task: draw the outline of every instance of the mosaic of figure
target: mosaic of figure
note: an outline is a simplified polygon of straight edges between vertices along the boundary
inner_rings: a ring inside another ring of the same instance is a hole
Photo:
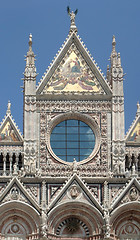
[[[0,142],[4,141],[2,142],[8,141],[6,142],[11,141],[9,142],[13,141],[16,142],[14,141],[18,141],[18,138],[14,130],[9,121],[8,121],[3,129],[0,134]]]
[[[139,121],[135,128],[133,132],[132,132],[130,137],[129,140],[129,141],[140,142],[140,123]]]
[[[51,82],[48,88],[48,85],[46,89],[48,91],[56,91],[60,90],[67,91],[88,91],[99,92],[99,88],[96,85],[95,80],[96,78],[95,77],[91,77],[89,73],[88,72],[87,66],[84,64],[82,64],[82,62],[77,56],[74,51],[69,55],[69,56],[65,62],[57,71],[55,75],[51,77],[50,82]]]

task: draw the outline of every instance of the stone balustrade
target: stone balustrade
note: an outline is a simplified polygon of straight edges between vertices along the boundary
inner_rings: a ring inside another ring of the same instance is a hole
[[[0,155],[0,176],[12,176],[14,173],[15,175],[19,172],[17,171],[20,170],[23,166],[23,156],[21,152],[9,153],[11,152],[2,152]]]

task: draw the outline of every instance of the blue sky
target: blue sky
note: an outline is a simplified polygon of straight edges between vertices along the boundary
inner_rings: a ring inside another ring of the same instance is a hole
[[[43,74],[61,46],[68,34],[70,23],[66,8],[69,4],[72,10],[78,9],[78,13],[76,19],[76,24],[78,29],[78,33],[93,57],[96,61],[106,76],[106,68],[108,64],[112,46],[112,36],[115,35],[117,44],[116,48],[121,54],[122,65],[125,73],[124,87],[125,101],[125,114],[126,132],[135,117],[137,107],[136,106],[137,102],[140,101],[140,79],[139,75],[140,63],[140,0],[53,0],[1,0],[0,5],[0,120],[4,117],[7,107],[8,99],[12,104],[12,114],[17,124],[22,132],[23,114],[23,95],[21,91],[22,81],[25,64],[24,59],[28,49],[28,37],[31,32],[33,36],[33,50],[36,55],[36,65],[38,74],[37,79],[38,82]]]

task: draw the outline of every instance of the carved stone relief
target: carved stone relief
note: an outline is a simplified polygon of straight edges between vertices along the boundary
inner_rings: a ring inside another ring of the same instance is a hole
[[[125,185],[121,184],[122,185],[118,184],[113,184],[115,185],[110,185],[110,191],[109,189],[110,195],[110,201],[112,204],[115,200],[121,193],[123,189],[123,186]]]
[[[68,197],[74,200],[75,199],[79,199],[82,195],[81,191],[78,185],[77,184],[73,184],[68,190],[67,193]]]
[[[25,184],[25,186],[28,192],[36,202],[40,204],[40,185],[38,184]]]
[[[3,204],[4,202],[8,202],[12,200],[22,201],[30,204],[30,203],[26,197],[24,195],[18,188],[17,186],[13,186],[9,193],[10,194],[5,195],[7,196],[2,200]]]
[[[140,201],[140,196],[139,192],[136,188],[136,187],[133,186],[133,188],[132,186],[128,192],[121,201],[121,203],[131,202],[136,201]]]
[[[52,199],[54,199],[58,193],[60,188],[61,188],[62,184],[48,184],[48,199],[49,203]]]
[[[11,199],[14,200],[18,200],[19,199],[19,195],[20,193],[18,188],[16,187],[14,187],[12,188],[10,194],[11,192]]]
[[[86,101],[82,101],[78,100],[78,101],[73,100],[67,101],[60,100],[56,101],[52,100],[54,101],[38,101],[37,103],[37,107],[41,113],[42,111],[51,112],[58,112],[56,113],[63,112],[71,111],[73,107],[74,109],[74,110],[85,113],[84,112],[88,113],[86,112],[92,113],[98,111],[103,111],[101,110],[107,111],[111,111],[111,105],[110,101],[99,101],[101,102],[95,101],[89,101],[91,100]]]
[[[102,174],[104,175],[107,170],[104,169],[107,168],[107,151],[108,153],[107,144],[107,115],[105,111],[110,111],[111,109],[110,101],[76,101],[74,100],[70,101],[43,101],[37,102],[37,106],[40,112],[41,112],[40,117],[40,154],[41,158],[40,159],[40,163],[43,175],[44,175],[46,171],[46,175],[51,174],[52,168],[50,168],[50,165],[53,165],[53,169],[52,176],[57,175],[56,170],[56,166],[54,166],[57,162],[59,165],[59,161],[56,161],[54,157],[52,159],[52,153],[46,149],[46,143],[47,143],[49,139],[49,135],[47,135],[48,128],[50,124],[57,116],[59,112],[71,111],[72,107],[73,105],[74,107],[74,111],[76,106],[77,106],[77,111],[88,112],[89,112],[89,115],[97,124],[100,128],[100,124],[102,124],[101,131],[101,138],[102,146],[101,150],[103,154],[99,156],[100,153],[96,153],[96,155],[93,160],[92,158],[89,163],[85,162],[88,164],[94,164],[99,167],[100,166],[101,168],[98,173],[98,175]],[[83,176],[89,175],[93,176],[93,171],[95,176],[97,171],[96,169],[92,170],[91,168],[88,168],[88,172],[87,170],[84,171],[80,168],[77,170],[79,175],[85,175]],[[64,177],[66,174],[66,169],[65,162],[63,166],[65,170],[64,172],[63,170]],[[104,110],[100,115],[99,111]],[[89,119],[87,119],[87,122],[89,122]],[[47,167],[45,166],[47,163]]]
[[[132,201],[136,201],[138,199],[139,195],[138,190],[134,187],[132,187],[129,191],[129,199]]]

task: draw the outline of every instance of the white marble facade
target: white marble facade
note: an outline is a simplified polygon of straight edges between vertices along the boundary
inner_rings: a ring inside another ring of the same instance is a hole
[[[32,49],[32,35],[29,36],[29,50],[26,57],[26,64],[24,74],[24,101],[23,128],[24,136],[20,133],[11,113],[10,102],[8,104],[6,115],[1,124],[0,131],[0,239],[6,240],[57,239],[61,240],[76,239],[83,239],[87,240],[100,239],[120,240],[125,239],[140,239],[140,107],[138,103],[136,117],[125,137],[124,119],[123,70],[121,64],[120,53],[116,53],[116,43],[115,36],[113,36],[110,66],[107,66],[107,76],[105,77],[85,47],[78,35],[75,23],[75,12],[71,12],[69,8],[71,23],[69,34],[61,48],[37,86],[36,77],[35,56]]]

